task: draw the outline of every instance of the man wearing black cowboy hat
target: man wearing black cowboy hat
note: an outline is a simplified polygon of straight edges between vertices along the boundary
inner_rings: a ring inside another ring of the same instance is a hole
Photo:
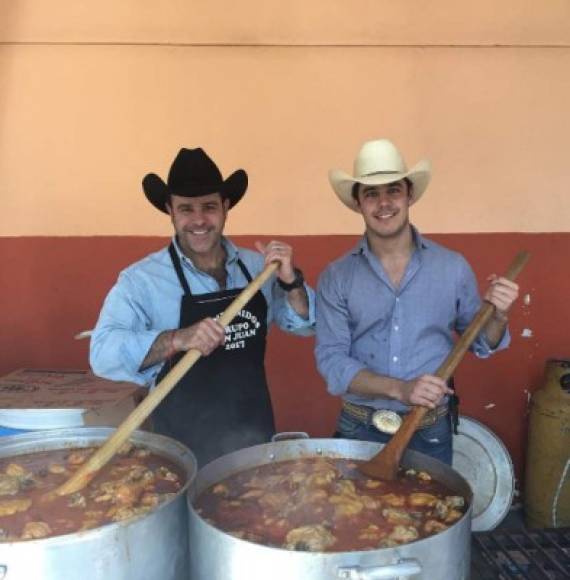
[[[176,233],[169,247],[152,254],[124,270],[107,297],[91,339],[90,362],[95,374],[114,380],[124,380],[149,385],[159,381],[187,350],[195,348],[203,355],[153,413],[155,431],[174,437],[191,447],[201,465],[232,450],[268,441],[274,432],[273,414],[265,376],[264,361],[266,336],[269,325],[274,320],[284,330],[298,334],[312,334],[314,325],[314,293],[304,282],[301,272],[294,267],[292,247],[282,242],[272,241],[266,245],[256,244],[260,253],[237,247],[223,235],[227,213],[244,195],[248,183],[245,171],[238,170],[224,180],[217,166],[202,149],[181,149],[172,165],[166,183],[153,173],[143,179],[144,194],[156,208],[170,215]],[[226,329],[215,319],[268,262],[278,261],[277,278],[268,282],[254,296]]]
[[[354,176],[339,170],[329,172],[330,183],[340,200],[352,210],[361,214],[365,225],[365,234],[355,248],[329,266],[321,276],[317,292],[316,359],[319,370],[325,379],[330,393],[343,398],[343,405],[337,426],[338,435],[346,438],[386,442],[398,428],[412,404],[430,408],[422,424],[411,440],[410,447],[450,464],[452,459],[451,425],[446,398],[454,393],[443,380],[433,374],[452,349],[455,334],[464,332],[481,305],[476,279],[470,266],[462,256],[423,237],[409,222],[409,207],[422,196],[430,180],[431,170],[429,162],[421,161],[409,170],[396,146],[387,139],[377,139],[363,144],[354,164]],[[485,298],[495,306],[494,314],[470,348],[483,359],[510,344],[507,323],[508,312],[518,294],[518,284],[492,274]]]

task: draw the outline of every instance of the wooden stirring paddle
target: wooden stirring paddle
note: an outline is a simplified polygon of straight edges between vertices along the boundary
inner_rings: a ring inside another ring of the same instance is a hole
[[[47,500],[77,492],[87,485],[101,468],[109,461],[136,428],[137,429],[202,355],[198,349],[190,349],[168,373],[157,386],[131,413],[107,440],[73,476],[59,487],[44,496]],[[278,268],[278,262],[272,262],[238,295],[223,313],[219,319],[219,323],[224,327],[228,325],[239,312],[253,297]]]
[[[396,478],[402,455],[414,433],[428,410],[428,407],[416,406],[406,416],[401,426],[388,443],[374,456],[369,460],[359,465],[358,469],[364,474],[372,478],[391,481]],[[493,314],[495,308],[490,302],[484,302],[480,309],[470,324],[461,336],[450,353],[434,375],[446,381],[450,378],[469,347]],[[529,252],[521,251],[517,255],[504,277],[513,281],[523,269],[530,257]]]

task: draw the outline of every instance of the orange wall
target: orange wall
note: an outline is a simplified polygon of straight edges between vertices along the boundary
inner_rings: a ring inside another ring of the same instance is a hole
[[[337,201],[326,180],[328,168],[349,169],[362,140],[386,135],[400,145],[410,164],[425,156],[433,161],[435,173],[429,191],[411,211],[415,225],[468,255],[482,282],[488,273],[503,270],[519,247],[530,249],[534,256],[520,283],[531,304],[519,303],[513,316],[513,347],[490,361],[465,360],[458,374],[465,411],[491,426],[508,444],[520,474],[523,461],[528,393],[539,386],[546,357],[569,356],[570,305],[566,257],[570,250],[570,173],[565,136],[570,133],[570,26],[570,4],[565,0],[460,3],[452,1],[346,0],[210,2],[175,0],[156,2],[0,0],[0,256],[3,262],[0,284],[0,373],[22,366],[86,367],[87,343],[74,341],[72,335],[93,325],[102,299],[123,266],[162,244],[171,231],[167,219],[145,201],[139,183],[148,170],[164,176],[179,147],[206,147],[226,174],[240,166],[248,170],[251,185],[244,201],[232,212],[227,231],[249,246],[259,235],[283,236],[294,244],[312,282],[331,259],[345,251],[362,229],[361,220]],[[338,401],[327,396],[312,359],[312,340],[298,340],[276,332],[271,342],[268,363],[280,428],[303,428],[318,436],[331,433]],[[524,327],[533,331],[528,339],[521,336]]]
[[[325,177],[331,166],[350,170],[357,147],[366,139],[387,135],[400,145],[411,164],[426,155],[433,161],[435,172],[429,196],[414,208],[414,220],[424,232],[569,232],[570,205],[566,201],[570,167],[567,160],[566,137],[570,132],[567,104],[570,100],[570,4],[562,1],[544,2],[538,11],[532,3],[484,1],[472,7],[449,0],[433,3],[363,0],[354,4],[339,0],[280,3],[251,0],[245,3],[181,1],[145,2],[53,2],[4,0],[0,5],[0,188],[4,210],[0,216],[0,236],[165,235],[169,228],[143,198],[139,183],[148,170],[164,175],[180,146],[204,146],[227,173],[240,166],[247,169],[252,180],[247,203],[238,207],[228,228],[232,234],[353,234],[360,231],[360,221],[335,199]]]
[[[567,46],[570,36],[568,22],[570,7],[566,0],[544,0],[538,5],[533,2],[517,0],[480,0],[475,3],[460,3],[450,0],[427,3],[421,0],[358,0],[352,3],[341,0],[291,0],[285,3],[278,0],[255,0],[203,2],[196,0],[156,0],[151,2],[138,0],[100,0],[96,3],[86,0],[51,0],[48,4],[43,0],[1,0],[0,5],[4,17],[0,22],[0,37],[8,42],[76,42],[196,44],[313,45],[460,45],[533,45]]]

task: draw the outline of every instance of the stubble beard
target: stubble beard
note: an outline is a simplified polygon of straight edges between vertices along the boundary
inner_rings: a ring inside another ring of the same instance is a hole
[[[367,233],[373,237],[380,240],[384,240],[388,241],[397,239],[403,235],[410,226],[409,217],[408,216],[396,230],[389,232],[385,232],[381,230],[367,226]]]
[[[186,256],[192,259],[199,257],[205,257],[210,255],[220,245],[221,239],[221,234],[215,235],[211,232],[208,233],[207,239],[196,241],[192,241],[192,235],[182,231],[177,237],[181,248]]]

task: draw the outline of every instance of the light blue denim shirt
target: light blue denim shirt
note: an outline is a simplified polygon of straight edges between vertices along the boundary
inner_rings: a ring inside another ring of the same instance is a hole
[[[91,338],[90,349],[90,364],[95,374],[113,380],[123,380],[151,386],[163,364],[159,364],[139,372],[141,364],[157,336],[165,330],[178,328],[183,290],[177,277],[167,247],[129,266],[119,274],[118,280],[105,299],[98,321]],[[285,293],[277,284],[274,276],[261,288],[268,305],[268,328],[273,320],[285,331],[303,335],[313,334],[315,322],[315,292],[305,284],[309,300],[309,320],[304,319],[290,306]],[[263,256],[259,253],[235,246],[228,238],[222,238],[227,254],[227,290],[247,286],[247,281],[237,263],[239,256],[253,278],[261,272],[264,266]],[[214,278],[196,268],[189,259],[184,256],[174,239],[176,249],[192,294],[200,294],[220,291],[219,285]]]
[[[454,345],[454,333],[463,333],[481,305],[476,279],[470,266],[461,255],[423,237],[413,228],[416,248],[411,258],[398,288],[394,288],[380,261],[370,250],[365,235],[353,250],[330,265],[321,276],[317,290],[316,358],[319,371],[326,381],[329,392],[354,403],[402,411],[408,407],[396,400],[378,398],[372,400],[346,392],[349,385],[359,371],[366,369],[382,375],[408,381],[423,374],[434,374]],[[496,350],[506,348],[510,342],[508,329],[496,349],[492,350],[482,332],[470,348],[478,357],[486,358]]]

